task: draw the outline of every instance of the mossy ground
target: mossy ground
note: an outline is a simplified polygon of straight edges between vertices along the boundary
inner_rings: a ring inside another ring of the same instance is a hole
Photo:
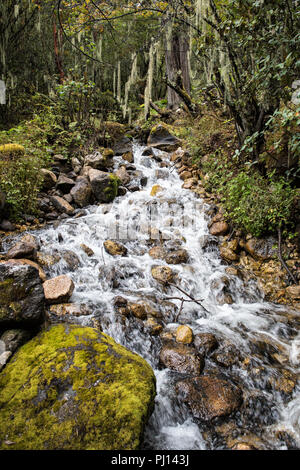
[[[141,442],[144,426],[152,409],[155,392],[155,378],[151,367],[140,357],[114,342],[110,337],[93,329],[67,325],[57,325],[40,334],[21,348],[0,376],[0,449],[41,449],[130,450],[138,448]],[[5,445],[5,441],[14,442],[9,446]]]

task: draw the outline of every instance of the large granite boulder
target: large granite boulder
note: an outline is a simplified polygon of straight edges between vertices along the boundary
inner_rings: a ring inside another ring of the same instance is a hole
[[[25,264],[15,264],[8,261],[0,264],[0,327],[18,327],[22,325],[29,327],[39,324],[44,320],[44,295],[42,283],[37,269],[31,265]]]
[[[153,409],[155,393],[155,377],[151,368],[145,360],[115,342],[112,338],[92,328],[62,324],[52,327],[40,334],[20,348],[0,375],[0,449],[27,450],[131,450],[138,449],[142,441],[144,428]]]

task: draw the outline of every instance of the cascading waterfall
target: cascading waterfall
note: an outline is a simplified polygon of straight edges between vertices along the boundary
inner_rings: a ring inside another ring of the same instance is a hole
[[[258,436],[268,449],[285,449],[287,445],[276,437],[276,432],[288,432],[300,447],[300,411],[299,384],[287,398],[275,388],[267,385],[282,379],[281,370],[300,375],[300,353],[299,312],[265,302],[254,281],[246,281],[226,273],[226,265],[222,262],[217,247],[205,248],[209,236],[206,212],[207,207],[195,193],[182,188],[182,181],[170,167],[160,168],[155,159],[143,156],[144,147],[134,143],[134,165],[147,179],[147,184],[138,191],[116,198],[112,204],[104,204],[87,208],[86,214],[80,218],[63,220],[57,228],[51,226],[34,233],[41,241],[41,251],[48,255],[62,255],[67,249],[77,254],[79,265],[71,269],[62,256],[59,262],[48,268],[49,277],[67,273],[77,286],[70,301],[88,305],[92,315],[76,318],[81,324],[93,326],[97,320],[105,332],[130,349],[143,356],[151,365],[155,371],[157,379],[157,393],[155,409],[146,429],[144,448],[149,449],[224,449],[224,441],[214,435],[214,426],[209,427],[193,418],[189,409],[178,401],[174,387],[179,374],[160,366],[158,358],[162,340],[157,336],[152,336],[143,328],[143,323],[132,317],[123,318],[114,311],[113,300],[116,296],[122,296],[133,302],[144,300],[151,303],[160,312],[165,330],[172,331],[179,323],[189,325],[194,333],[209,332],[216,335],[220,345],[228,341],[236,347],[243,360],[229,368],[218,367],[227,378],[238,384],[244,393],[244,409],[228,422],[237,426],[234,430]],[[180,306],[180,300],[166,301],[166,297],[178,297],[178,291],[172,286],[167,288],[155,281],[151,275],[151,267],[156,264],[167,265],[164,261],[152,259],[147,252],[151,246],[149,239],[157,236],[156,245],[163,239],[166,246],[177,243],[188,251],[189,263],[171,266],[181,287],[196,298],[202,297],[205,311],[193,303],[186,303],[177,321],[174,313]],[[117,239],[126,245],[128,252],[126,257],[114,257],[103,251],[103,240]],[[224,276],[228,278],[233,304],[220,304],[217,297],[224,284]],[[278,363],[269,355],[273,352],[259,353],[254,346],[263,341],[282,355]],[[159,184],[162,190],[154,197],[149,194],[154,184]],[[80,248],[83,243],[92,249],[94,254],[90,257]],[[205,360],[205,368],[216,367],[208,356]],[[123,162],[122,157],[115,157],[115,169]],[[166,154],[156,151],[162,158],[166,158]]]

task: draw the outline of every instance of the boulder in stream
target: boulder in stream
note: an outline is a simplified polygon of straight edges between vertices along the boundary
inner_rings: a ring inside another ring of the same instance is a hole
[[[45,298],[47,303],[52,304],[58,304],[68,302],[73,292],[75,286],[72,280],[68,275],[62,275],[48,280],[43,284]]]
[[[25,264],[17,264],[8,261],[0,264],[0,327],[18,327],[22,325],[29,327],[35,326],[43,322],[44,316],[44,295],[42,283],[37,269],[31,265]]]
[[[178,344],[169,342],[162,347],[160,354],[160,361],[164,366],[169,368],[177,372],[196,376],[200,374],[204,366],[204,362],[203,357],[199,354],[192,348],[183,344]]]
[[[145,360],[118,344],[110,337],[92,328],[61,324],[49,328],[21,347],[0,375],[0,449],[29,450],[131,450],[138,449],[142,441],[145,426],[154,406],[155,388],[155,377],[151,368]]]
[[[205,421],[209,421],[215,418],[229,415],[230,414],[238,409],[242,403],[242,393],[240,389],[227,380],[221,379],[214,376],[207,375],[199,377],[195,377],[191,379],[181,381],[176,384],[176,390],[182,400],[187,403],[191,410],[194,417]]]

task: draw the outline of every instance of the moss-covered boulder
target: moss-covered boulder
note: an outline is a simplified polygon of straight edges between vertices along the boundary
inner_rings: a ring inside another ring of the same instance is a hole
[[[61,324],[48,329],[21,347],[0,375],[0,449],[28,449],[117,450],[133,450],[139,447],[143,437],[144,427],[152,411],[155,394],[155,377],[151,368],[144,359],[114,342],[112,338],[92,328]]]
[[[118,187],[121,182],[117,176],[112,173],[108,173],[95,169],[90,169],[88,174],[92,189],[94,195],[97,201],[101,203],[106,203],[110,202],[114,200],[118,193]]]

